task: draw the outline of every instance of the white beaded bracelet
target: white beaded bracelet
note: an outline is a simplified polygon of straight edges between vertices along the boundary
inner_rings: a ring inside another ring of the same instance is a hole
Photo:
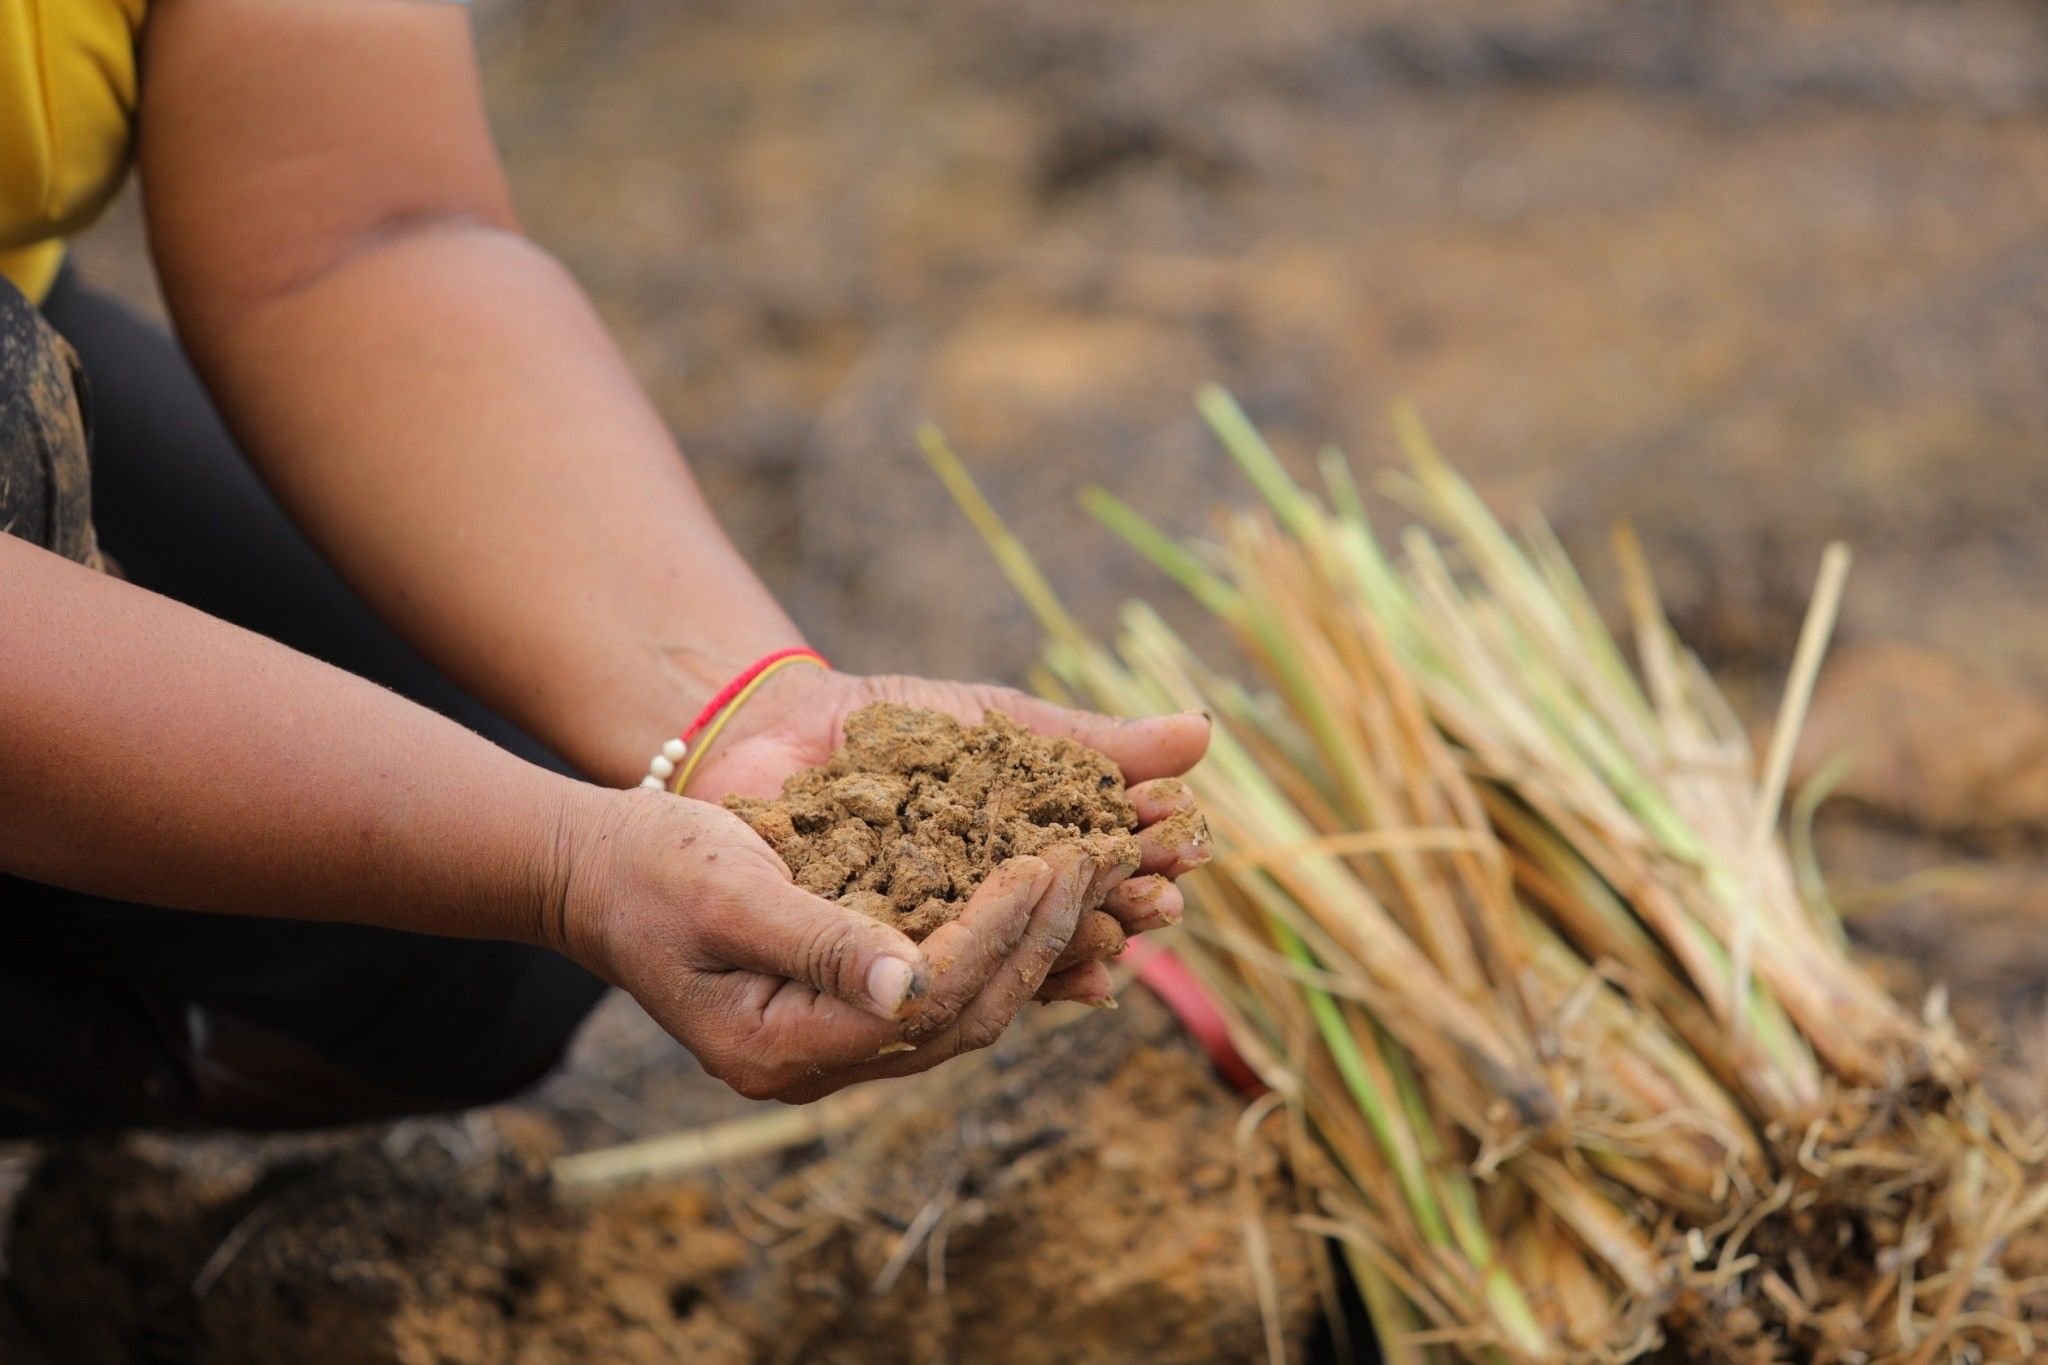
[[[639,784],[642,788],[653,790],[666,790],[670,779],[674,776],[677,766],[687,754],[689,748],[681,738],[671,738],[664,743],[661,749],[650,761],[648,773]]]

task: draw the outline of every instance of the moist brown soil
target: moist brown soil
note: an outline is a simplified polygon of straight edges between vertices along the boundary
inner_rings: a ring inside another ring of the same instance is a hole
[[[777,851],[801,887],[892,925],[919,941],[958,917],[983,880],[1002,862],[1067,843],[1084,843],[1102,863],[1138,867],[1137,818],[1115,763],[1072,739],[1040,737],[997,711],[971,727],[936,711],[879,701],[856,712],[845,721],[844,742],[825,765],[792,774],[778,800],[732,797],[725,802]],[[1115,918],[1090,908],[1053,969],[1114,956],[1125,944]]]

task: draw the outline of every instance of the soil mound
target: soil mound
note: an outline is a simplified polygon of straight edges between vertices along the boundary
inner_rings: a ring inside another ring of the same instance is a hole
[[[1136,815],[1119,771],[1109,758],[1070,739],[1041,737],[996,711],[971,728],[940,712],[883,702],[867,706],[846,719],[844,743],[825,765],[792,774],[776,801],[731,797],[725,802],[778,852],[801,887],[899,928],[918,941],[957,916],[987,875],[1005,860],[1067,842],[1090,841],[1109,859],[1137,864]],[[1090,909],[1054,969],[1113,956],[1125,940],[1113,916]]]
[[[1238,1144],[1239,1105],[1159,1004],[1132,990],[1121,1014],[1031,1010],[992,1050],[888,1087],[887,1098],[831,1144],[743,1160],[688,1179],[625,1188],[588,1203],[559,1200],[544,1174],[562,1139],[549,1115],[500,1107],[470,1119],[476,1145],[443,1140],[420,1123],[223,1150],[144,1136],[55,1150],[24,1193],[12,1224],[11,1283],[0,1284],[0,1360],[9,1365],[269,1365],[336,1361],[349,1365],[892,1365],[909,1361],[1033,1365],[1201,1365],[1266,1359],[1260,1309],[1244,1241],[1249,1216],[1262,1227],[1281,1336],[1299,1361],[1315,1308],[1320,1246],[1294,1226],[1299,1199],[1276,1123]]]

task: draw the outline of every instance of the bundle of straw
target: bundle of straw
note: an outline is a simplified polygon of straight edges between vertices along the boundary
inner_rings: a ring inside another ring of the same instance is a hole
[[[1321,497],[1297,485],[1228,395],[1211,389],[1200,407],[1265,504],[1228,517],[1219,543],[1180,544],[1103,491],[1085,505],[1227,625],[1258,676],[1251,684],[1200,658],[1145,604],[1128,605],[1113,650],[1082,632],[934,431],[925,451],[1049,633],[1043,691],[1129,714],[1200,706],[1219,720],[1210,756],[1191,778],[1218,839],[1214,868],[1195,883],[1180,952],[1227,1012],[1237,1045],[1285,1106],[1315,1207],[1306,1224],[1334,1239],[1367,1303],[1388,1362],[1684,1360],[1919,1361],[2035,1358],[2029,1323],[2048,1316],[2034,1229],[2048,1207],[2038,1150],[1985,1097],[1941,1010],[1905,1011],[1858,968],[1812,869],[1798,870],[1777,830],[1789,756],[1840,596],[1847,555],[1831,549],[1765,764],[1700,662],[1674,639],[1633,539],[1619,538],[1635,661],[1614,640],[1560,544],[1540,522],[1511,537],[1434,451],[1411,413],[1396,413],[1410,469],[1389,479],[1390,495],[1418,519],[1392,552],[1376,537],[1348,464],[1326,452]]]

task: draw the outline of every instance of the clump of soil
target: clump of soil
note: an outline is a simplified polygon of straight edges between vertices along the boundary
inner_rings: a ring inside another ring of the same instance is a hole
[[[919,941],[958,916],[984,879],[1005,860],[1067,843],[1086,842],[1104,862],[1138,865],[1137,818],[1118,769],[1109,758],[1071,739],[1040,737],[996,711],[971,728],[939,712],[879,701],[856,712],[845,723],[845,741],[825,765],[792,774],[776,801],[730,796],[725,802],[777,851],[801,887],[892,925]],[[1090,907],[1053,970],[1113,956],[1124,947],[1124,934],[1114,917]]]

